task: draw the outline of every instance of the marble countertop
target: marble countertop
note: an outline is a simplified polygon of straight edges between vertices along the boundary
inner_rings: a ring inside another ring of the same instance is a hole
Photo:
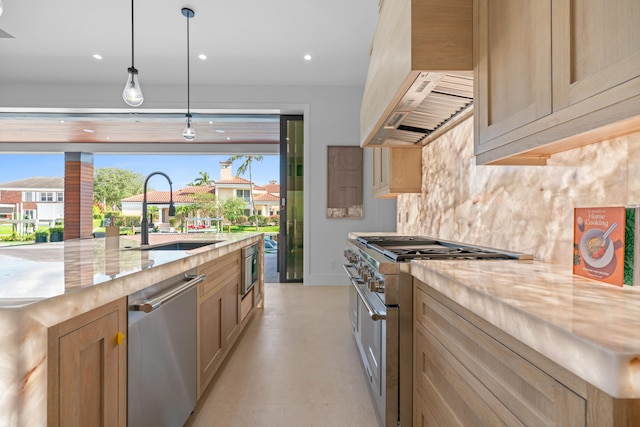
[[[115,297],[125,296],[138,290],[244,246],[259,239],[260,233],[214,234],[151,234],[149,250],[140,250],[140,235],[90,239],[79,239],[53,243],[0,247],[0,309],[19,309],[66,295],[84,292],[90,289],[106,288],[106,284],[117,288]],[[156,245],[175,241],[213,241],[218,243],[191,250],[153,250]]]
[[[572,275],[572,266],[530,261],[488,261],[454,260],[439,261],[411,261],[411,274],[420,280],[575,374],[581,378],[616,398],[640,398],[640,287],[618,287]]]

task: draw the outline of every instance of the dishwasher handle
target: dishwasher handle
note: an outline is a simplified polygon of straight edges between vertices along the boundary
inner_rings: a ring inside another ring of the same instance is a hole
[[[166,291],[150,299],[145,300],[138,303],[131,304],[128,309],[131,311],[142,311],[146,313],[149,313],[191,289],[207,277],[203,274],[195,277],[191,276],[185,276],[185,279],[189,279],[189,281],[180,285],[173,287]]]

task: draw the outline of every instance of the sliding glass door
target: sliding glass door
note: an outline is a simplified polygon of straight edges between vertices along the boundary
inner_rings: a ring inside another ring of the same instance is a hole
[[[279,260],[279,282],[302,282],[303,276],[303,248],[304,240],[303,236],[304,214],[303,209],[304,189],[303,166],[304,142],[303,115],[282,115],[280,123],[280,180],[281,186],[280,201],[281,205],[280,214],[279,248],[278,252]]]

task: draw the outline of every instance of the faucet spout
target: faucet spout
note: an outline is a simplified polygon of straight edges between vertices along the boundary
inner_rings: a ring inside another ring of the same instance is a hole
[[[141,245],[149,245],[149,228],[147,202],[147,185],[150,178],[155,175],[160,175],[164,176],[167,180],[169,184],[170,188],[170,193],[169,216],[175,216],[175,207],[173,203],[172,192],[172,182],[168,175],[162,172],[156,171],[148,175],[144,181],[143,194],[142,216],[141,227]]]

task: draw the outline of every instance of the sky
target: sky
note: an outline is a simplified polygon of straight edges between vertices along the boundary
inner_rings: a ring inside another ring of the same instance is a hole
[[[228,159],[231,155],[135,155],[131,154],[125,155],[94,154],[94,170],[98,168],[114,167],[128,170],[139,173],[146,177],[151,173],[157,171],[164,172],[171,178],[174,190],[182,188],[199,177],[199,172],[208,172],[210,179],[220,180],[220,162]],[[64,177],[64,154],[0,154],[0,183],[38,176],[57,177]],[[252,162],[252,181],[258,185],[268,184],[271,179],[279,183],[279,155],[264,155],[262,162]],[[168,185],[163,177],[155,176],[149,180],[149,186],[159,191],[168,190]],[[232,169],[234,176],[242,161],[238,160],[233,163]],[[248,172],[243,177],[249,179]]]

